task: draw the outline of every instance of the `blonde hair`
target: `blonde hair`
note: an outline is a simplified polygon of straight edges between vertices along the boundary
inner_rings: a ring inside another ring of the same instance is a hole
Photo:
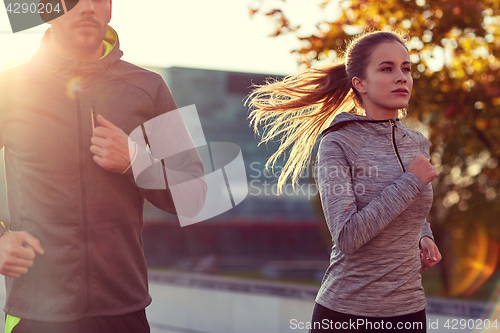
[[[289,156],[278,179],[278,193],[280,193],[288,178],[291,178],[293,187],[298,182],[304,170],[310,163],[312,150],[319,136],[330,124],[336,115],[342,112],[352,112],[357,107],[362,110],[362,98],[352,85],[352,77],[365,78],[371,52],[380,43],[398,41],[405,47],[406,39],[400,32],[392,31],[372,31],[357,36],[350,43],[345,54],[345,58],[336,63],[316,68],[309,68],[297,74],[287,77],[281,81],[269,80],[263,85],[254,85],[255,89],[246,100],[250,110],[249,118],[251,126],[257,134],[261,125],[263,130],[259,144],[266,143],[278,138],[279,146],[277,151],[270,156],[266,163],[266,169],[273,168],[278,159],[289,150]]]

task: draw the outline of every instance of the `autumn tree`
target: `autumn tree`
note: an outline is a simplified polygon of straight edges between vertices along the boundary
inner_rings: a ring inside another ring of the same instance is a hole
[[[409,47],[414,87],[406,121],[407,126],[414,126],[428,136],[431,143],[431,161],[441,175],[433,181],[434,203],[429,217],[437,243],[444,255],[440,268],[445,295],[471,295],[494,272],[498,259],[498,244],[500,237],[500,226],[497,219],[500,215],[500,71],[500,0],[463,0],[457,1],[435,0],[395,0],[373,1],[362,0],[338,1],[325,0],[320,5],[323,10],[337,10],[338,18],[333,21],[318,21],[315,33],[307,36],[301,35],[300,22],[292,22],[286,15],[287,1],[273,2],[269,9],[270,0],[262,0],[249,10],[251,15],[266,15],[275,22],[275,30],[271,36],[292,34],[300,40],[300,47],[292,52],[297,55],[299,67],[314,66],[341,56],[347,42],[357,33],[375,29],[379,30],[389,28],[406,30],[410,37]]]

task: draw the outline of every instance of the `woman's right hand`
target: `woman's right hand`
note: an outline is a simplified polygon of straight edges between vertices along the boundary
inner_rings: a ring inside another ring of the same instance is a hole
[[[421,179],[426,185],[439,175],[436,170],[431,164],[424,154],[420,154],[413,159],[408,163],[406,172],[412,173]]]

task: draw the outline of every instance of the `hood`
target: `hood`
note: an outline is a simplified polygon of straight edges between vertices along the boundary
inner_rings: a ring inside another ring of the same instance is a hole
[[[93,61],[84,61],[63,57],[53,52],[50,43],[50,27],[45,33],[41,41],[39,48],[31,58],[30,63],[34,64],[37,68],[41,69],[52,77],[56,77],[64,79],[65,81],[69,78],[77,76],[81,77],[85,84],[89,84],[102,74],[108,68],[122,57],[123,53],[120,49],[118,35],[114,29],[109,26],[103,42],[105,46],[105,54],[101,59]]]
[[[346,112],[342,112],[336,116],[329,126],[329,127],[325,129],[322,133],[323,137],[324,136],[329,133],[337,130],[341,128],[345,125],[351,123],[363,123],[367,125],[374,124],[375,129],[379,129],[382,123],[386,128],[389,123],[389,119],[383,120],[378,120],[364,116],[359,115]],[[392,120],[395,122],[395,126],[404,128],[404,126],[400,123],[399,118],[394,118],[390,120]]]

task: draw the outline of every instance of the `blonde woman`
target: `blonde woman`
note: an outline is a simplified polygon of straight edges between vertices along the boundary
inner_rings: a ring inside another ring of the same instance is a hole
[[[321,134],[314,175],[320,193],[323,210],[333,241],[330,263],[317,296],[310,327],[312,332],[347,331],[401,331],[426,332],[425,295],[421,283],[420,269],[430,268],[442,259],[433,239],[432,232],[426,218],[431,207],[433,198],[431,182],[438,174],[429,161],[429,141],[420,133],[406,128],[399,119],[409,102],[413,84],[410,68],[411,64],[405,38],[395,32],[375,31],[358,36],[351,41],[343,61],[317,69],[312,68],[293,76],[257,87],[249,97],[250,118],[256,132],[263,125],[262,143],[279,137],[280,147],[268,161],[267,166],[272,166],[285,151],[289,150],[289,156],[277,183],[280,189],[290,177],[295,184],[310,161],[312,149]]]

